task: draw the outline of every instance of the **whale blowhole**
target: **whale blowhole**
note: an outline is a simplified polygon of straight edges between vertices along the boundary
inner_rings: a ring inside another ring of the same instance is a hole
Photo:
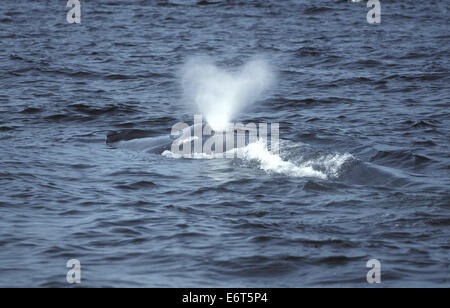
[[[210,126],[215,130],[223,130],[243,111],[253,104],[261,97],[264,92],[268,90],[275,80],[275,75],[271,67],[267,61],[261,58],[251,60],[235,71],[231,71],[220,68],[209,59],[201,57],[197,57],[189,59],[183,68],[182,83],[183,93],[185,98],[190,102],[194,104],[197,109],[203,115]]]

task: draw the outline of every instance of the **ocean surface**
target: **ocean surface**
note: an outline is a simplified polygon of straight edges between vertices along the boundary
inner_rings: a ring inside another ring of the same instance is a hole
[[[381,1],[381,25],[368,24],[366,2],[321,0],[313,1],[233,1],[81,0],[81,24],[68,24],[66,1],[2,1],[0,8],[0,287],[68,287],[66,261],[76,258],[81,264],[81,287],[373,287],[366,280],[368,259],[381,261],[381,287],[450,287],[450,154],[449,1]],[[121,142],[170,136],[172,126],[180,121],[192,125],[197,109],[186,101],[182,74],[192,57],[208,58],[219,73],[232,74],[255,58],[265,59],[275,81],[248,106],[233,116],[232,121],[247,123],[280,123],[280,155],[271,154],[257,144],[247,145],[244,157],[232,159],[212,157],[181,158],[171,154],[171,146],[147,150],[117,146]]]

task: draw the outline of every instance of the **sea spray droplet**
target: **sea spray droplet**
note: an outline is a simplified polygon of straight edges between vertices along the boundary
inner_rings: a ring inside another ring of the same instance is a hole
[[[235,72],[230,72],[219,68],[209,60],[202,58],[193,58],[184,66],[183,78],[182,82],[184,95],[189,101],[194,103],[198,109],[205,117],[210,126],[216,130],[221,130],[227,126],[237,115],[255,102],[273,83],[275,78],[269,64],[265,61],[261,59],[253,60],[247,63]]]

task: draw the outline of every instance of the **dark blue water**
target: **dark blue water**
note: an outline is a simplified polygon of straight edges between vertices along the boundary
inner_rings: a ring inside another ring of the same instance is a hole
[[[23,1],[3,0],[0,9],[0,286],[66,287],[66,262],[74,257],[82,263],[82,286],[91,287],[181,287],[291,287],[366,286],[366,262],[374,257],[382,263],[382,283],[384,287],[450,286],[450,146],[450,121],[448,1],[382,1],[381,25],[368,25],[366,2],[324,1],[82,1],[81,25],[66,23],[66,1]],[[307,163],[326,177],[309,176],[278,169],[264,169],[259,159],[176,159],[157,152],[135,151],[116,147],[106,142],[109,135],[127,139],[168,136],[173,125],[181,120],[192,124],[195,111],[183,103],[179,71],[192,55],[210,56],[223,69],[235,69],[256,56],[266,57],[276,72],[277,81],[270,91],[234,121],[280,123],[281,158],[295,167]]]

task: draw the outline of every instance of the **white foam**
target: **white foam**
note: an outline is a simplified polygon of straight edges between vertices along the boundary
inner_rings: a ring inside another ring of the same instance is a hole
[[[284,160],[281,156],[270,152],[265,142],[261,139],[242,148],[231,150],[231,153],[248,162],[256,162],[259,168],[270,174],[280,174],[293,177],[311,177],[325,179],[337,177],[344,163],[353,158],[352,154],[330,154],[322,156],[318,158],[299,162],[295,162],[288,160]],[[213,153],[209,154],[203,153],[196,153],[184,155],[182,154],[175,154],[167,150],[162,153],[163,156],[177,159],[181,158],[194,159],[222,159],[230,154],[230,152],[222,153]]]
[[[335,153],[337,154],[331,154],[319,157],[318,159],[312,160],[308,162],[311,165],[317,165],[325,169],[325,173],[330,177],[338,177],[343,165],[345,163],[349,160],[354,158],[351,154],[347,153],[343,154],[339,154]]]
[[[170,150],[166,150],[160,155],[170,158],[178,159],[182,158],[189,159],[217,159],[224,158],[225,153],[213,153],[209,154],[205,153],[201,153],[181,154],[174,153]]]
[[[248,160],[252,161],[253,160],[259,162],[259,168],[267,172],[272,173],[282,174],[295,177],[315,177],[324,179],[327,178],[326,174],[319,171],[314,170],[312,166],[300,165],[296,165],[289,161],[285,161],[278,155],[272,154],[268,149],[265,143],[261,140],[250,144],[244,148],[240,149],[244,153],[244,157]]]

